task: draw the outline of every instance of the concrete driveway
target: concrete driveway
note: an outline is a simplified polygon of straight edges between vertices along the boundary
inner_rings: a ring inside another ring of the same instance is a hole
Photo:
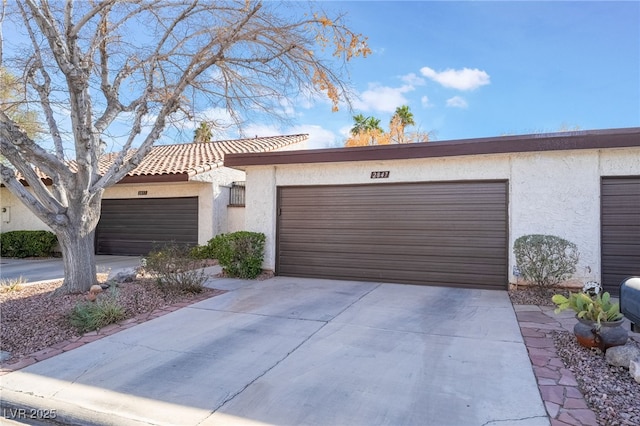
[[[1,377],[2,397],[7,403],[57,411],[57,417],[67,423],[110,425],[441,425],[550,425],[507,292],[277,277],[263,282],[224,279],[210,280],[210,286],[232,290],[227,293],[190,306]]]
[[[21,276],[31,283],[44,280],[57,279],[62,279],[64,276],[64,268],[62,258],[28,259],[0,258],[0,279],[14,279]],[[126,256],[96,255],[96,260],[97,272],[107,272],[111,277],[121,271],[133,269],[140,265],[140,256]]]

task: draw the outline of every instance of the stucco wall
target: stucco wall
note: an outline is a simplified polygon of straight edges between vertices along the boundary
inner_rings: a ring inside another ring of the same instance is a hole
[[[50,230],[50,228],[41,221],[22,203],[20,199],[16,197],[5,187],[0,187],[0,210],[7,209],[0,217],[0,232],[6,232],[18,230]]]
[[[202,231],[206,237],[203,242],[201,239],[198,244],[204,244],[211,238],[216,235],[229,232],[228,227],[228,212],[229,194],[232,181],[245,181],[245,173],[241,171],[225,167],[221,167],[194,177],[211,183],[209,185],[212,192],[212,198],[206,203],[211,203],[210,209],[211,209],[212,219],[211,228]]]
[[[509,183],[509,263],[510,281],[516,281],[511,274],[514,264],[513,243],[519,236],[532,233],[540,233],[558,235],[577,244],[581,254],[574,280],[600,279],[600,176],[640,175],[640,147],[604,150],[586,150],[456,157],[428,159],[399,160],[296,165],[258,166],[247,168],[246,226],[249,230],[266,233],[267,239],[264,268],[275,269],[276,201],[276,186],[344,184],[370,184],[400,182],[416,182],[507,179]],[[390,178],[382,180],[370,180],[370,173],[377,170],[390,170]]]
[[[229,233],[246,230],[245,225],[245,207],[227,207],[227,232]]]

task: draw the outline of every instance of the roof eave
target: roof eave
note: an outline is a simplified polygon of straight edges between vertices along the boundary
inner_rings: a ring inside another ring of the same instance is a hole
[[[611,148],[633,147],[640,146],[640,127],[630,128],[554,133],[469,139],[435,142],[364,147],[290,151],[247,154],[229,154],[225,156],[224,166],[243,170],[248,166],[342,162],[392,160],[494,154]]]

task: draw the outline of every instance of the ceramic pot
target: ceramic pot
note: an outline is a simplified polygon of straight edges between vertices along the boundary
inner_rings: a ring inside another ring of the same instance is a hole
[[[574,333],[580,345],[590,348],[599,348],[604,351],[609,348],[615,346],[621,346],[626,344],[628,337],[628,331],[622,327],[623,319],[611,322],[601,321],[601,325],[599,331],[595,321],[578,318],[578,322],[574,327]]]

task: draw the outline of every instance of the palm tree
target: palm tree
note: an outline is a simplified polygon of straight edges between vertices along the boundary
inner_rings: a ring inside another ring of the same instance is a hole
[[[365,126],[365,130],[370,132],[377,131],[383,132],[383,130],[380,126],[380,119],[378,119],[372,116],[371,116],[366,119]]]
[[[201,122],[199,127],[195,130],[193,142],[196,143],[204,143],[211,142],[212,136],[212,131],[209,123],[205,121]]]
[[[357,135],[365,131],[366,123],[367,119],[364,115],[360,114],[353,116],[354,124],[354,125],[350,131],[353,136]]]
[[[390,124],[390,132],[395,134],[394,136],[398,143],[404,143],[405,141],[404,131],[406,126],[415,125],[414,117],[408,105],[403,105],[396,108],[394,115],[392,117]]]
[[[399,117],[401,123],[403,127],[410,125],[415,125],[414,117],[408,105],[401,105],[403,106],[397,107],[394,115]]]
[[[359,115],[353,116],[354,121],[354,125],[351,130],[351,134],[355,136],[356,135],[366,132],[379,131],[384,131],[380,126],[380,120],[372,116],[366,117],[361,114],[357,114]]]

